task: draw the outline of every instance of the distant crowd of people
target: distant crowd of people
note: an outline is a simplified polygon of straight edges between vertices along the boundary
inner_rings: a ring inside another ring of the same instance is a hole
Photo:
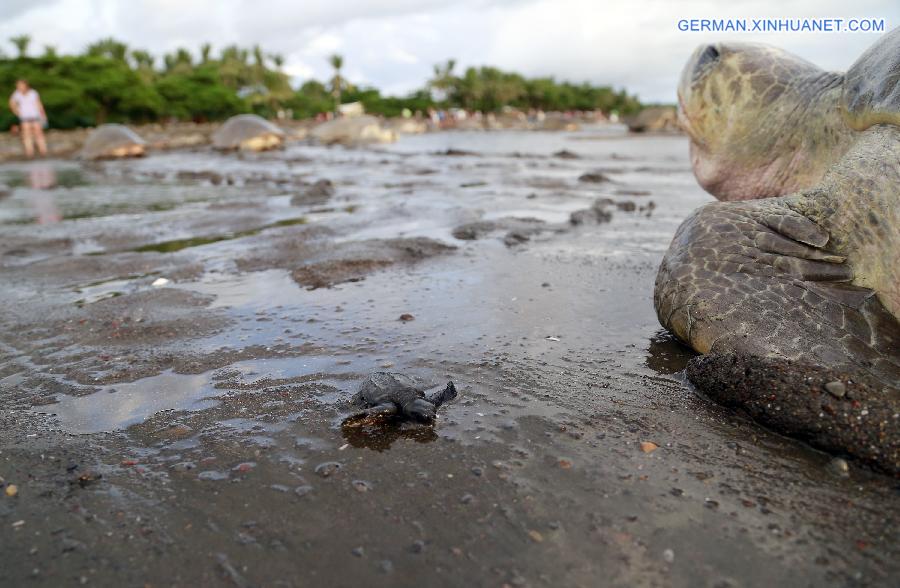
[[[459,108],[442,109],[428,108],[426,118],[433,128],[453,128],[468,121],[479,123],[485,122],[492,123],[496,122],[498,117],[530,123],[543,123],[548,117],[548,113],[539,108],[530,108],[526,110],[505,106],[501,113],[497,114],[492,112],[472,111]],[[549,113],[553,117],[571,121],[582,120],[591,120],[597,122],[617,122],[618,118],[614,113],[615,120],[598,110],[590,111],[571,110],[569,111]],[[420,118],[420,113],[416,112],[416,117]]]

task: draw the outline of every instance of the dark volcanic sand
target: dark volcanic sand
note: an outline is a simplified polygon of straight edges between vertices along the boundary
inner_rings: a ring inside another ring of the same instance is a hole
[[[682,217],[709,198],[695,186],[683,138],[499,132],[442,134],[408,138],[388,148],[351,150],[292,145],[287,151],[241,158],[194,151],[83,167],[68,162],[0,166],[0,181],[15,187],[0,205],[0,476],[18,495],[0,495],[0,586],[218,586],[819,586],[894,585],[900,572],[895,528],[900,505],[897,482],[853,462],[845,476],[829,456],[772,433],[700,397],[684,383],[683,368],[692,354],[661,332],[652,309],[652,288],[658,263]],[[368,372],[379,369],[402,371],[431,386],[454,380],[461,396],[441,409],[436,427],[341,428],[347,402]],[[323,177],[335,183],[330,198],[295,198]],[[62,186],[46,191],[17,186],[53,172]],[[577,180],[600,169],[611,181],[596,184]],[[33,218],[58,214],[64,222],[38,226]],[[552,157],[564,148],[578,158]]]

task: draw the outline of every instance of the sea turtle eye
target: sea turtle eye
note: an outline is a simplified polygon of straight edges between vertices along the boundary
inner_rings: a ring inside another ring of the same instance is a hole
[[[692,73],[692,78],[697,81],[709,68],[713,64],[720,58],[720,52],[714,45],[707,45],[698,57]]]
[[[709,61],[713,61],[719,58],[720,54],[719,50],[713,45],[710,45],[706,47],[701,56],[701,62]]]

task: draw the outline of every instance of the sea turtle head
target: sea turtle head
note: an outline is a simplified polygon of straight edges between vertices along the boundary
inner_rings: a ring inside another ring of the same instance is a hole
[[[403,405],[403,413],[415,421],[423,423],[430,423],[434,421],[436,414],[436,408],[434,404],[423,398],[416,398]]]
[[[678,88],[679,122],[691,139],[691,158],[696,178],[705,189],[721,200],[740,200],[780,195],[814,185],[838,155],[831,153],[849,132],[841,119],[838,108],[842,76],[823,71],[807,61],[774,47],[749,43],[714,43],[700,46],[694,52],[683,70]]]

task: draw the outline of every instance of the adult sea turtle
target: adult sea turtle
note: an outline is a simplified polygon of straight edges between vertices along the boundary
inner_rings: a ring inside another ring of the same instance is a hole
[[[392,130],[383,128],[379,119],[369,115],[361,116],[348,116],[337,118],[319,125],[312,129],[310,136],[319,142],[327,145],[338,144],[352,146],[376,143],[387,143],[396,141],[398,135]]]
[[[80,157],[88,160],[109,159],[144,156],[145,152],[146,142],[130,128],[120,124],[103,124],[89,133],[80,153]]]
[[[213,147],[220,150],[263,151],[273,149],[281,146],[284,139],[284,132],[277,126],[257,115],[251,114],[244,114],[231,117],[212,134]]]
[[[699,184],[722,201],[699,208],[679,228],[659,270],[653,299],[660,322],[704,357],[691,361],[687,376],[711,397],[745,409],[759,421],[828,449],[848,453],[895,473],[900,470],[900,34],[897,28],[879,39],[844,74],[830,73],[778,49],[756,44],[715,44],[698,47],[685,68],[679,86],[680,120],[691,141],[691,161]]]

